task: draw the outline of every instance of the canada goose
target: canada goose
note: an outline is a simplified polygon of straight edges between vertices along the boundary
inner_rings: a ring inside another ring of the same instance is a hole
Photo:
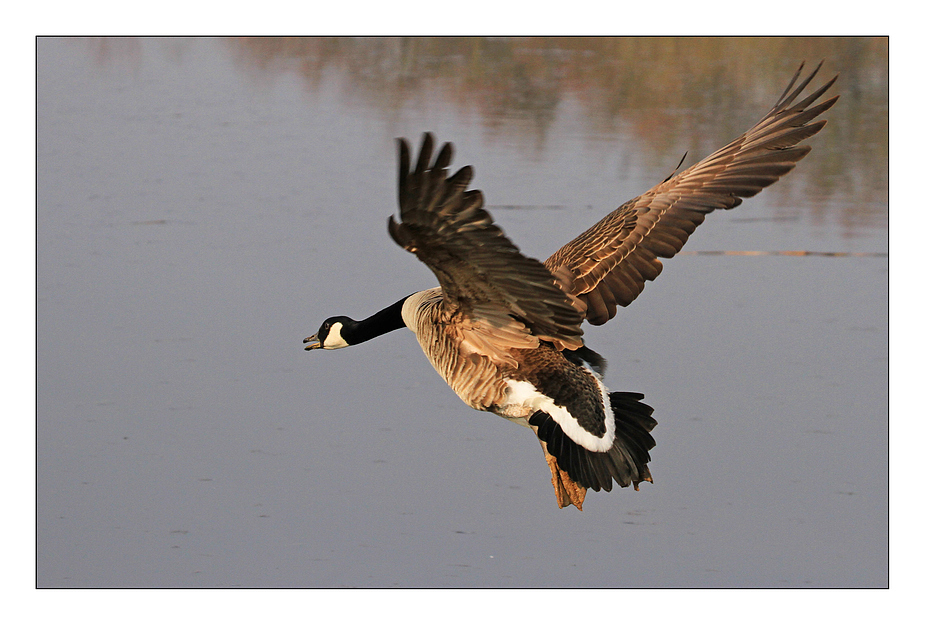
[[[551,474],[559,508],[572,504],[581,509],[587,489],[611,491],[613,478],[622,488],[652,479],[648,466],[656,422],[641,393],[610,392],[602,381],[606,361],[583,344],[581,321],[599,326],[614,317],[618,306],[628,306],[663,269],[659,258],[670,258],[679,251],[706,214],[716,209],[731,209],[788,173],[811,149],[797,144],[817,133],[827,122],[815,118],[833,106],[839,96],[814,105],[836,80],[837,75],[805,99],[794,101],[820,69],[821,64],[795,88],[802,64],[774,107],[750,130],[715,153],[624,204],[542,262],[522,255],[483,208],[482,192],[468,189],[474,171],[469,165],[448,176],[453,144],[444,144],[433,161],[434,137],[425,133],[414,170],[406,140],[399,139],[399,191],[400,223],[390,216],[387,229],[394,240],[425,263],[437,277],[440,286],[411,294],[361,322],[342,316],[327,318],[315,335],[305,339],[306,350],[347,348],[404,326],[414,332],[429,361],[461,399],[474,409],[492,412],[532,429],[539,437]]]

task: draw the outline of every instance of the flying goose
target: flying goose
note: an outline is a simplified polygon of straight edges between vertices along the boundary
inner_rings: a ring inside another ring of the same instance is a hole
[[[410,294],[362,322],[338,315],[325,320],[316,334],[304,340],[306,350],[347,348],[405,326],[413,332],[434,368],[464,402],[476,410],[489,411],[532,429],[541,441],[560,509],[572,504],[581,510],[587,489],[611,491],[613,479],[622,487],[653,481],[647,465],[655,442],[650,433],[657,424],[641,393],[610,392],[603,382],[605,359],[583,344],[581,322],[599,325],[613,318],[619,306],[627,307],[662,270],[660,259],[675,256],[704,217],[715,209],[731,209],[788,173],[811,149],[798,144],[819,132],[826,122],[815,118],[833,106],[839,96],[814,104],[836,80],[837,75],[807,97],[794,102],[820,69],[821,64],[795,88],[802,64],[776,104],[754,127],[715,153],[624,204],[542,262],[523,255],[484,210],[482,192],[468,189],[474,170],[468,165],[449,176],[453,145],[446,142],[433,159],[435,140],[430,133],[424,134],[416,164],[412,170],[409,143],[399,138],[399,222],[390,216],[387,229],[395,242],[418,257],[435,273],[440,286]]]

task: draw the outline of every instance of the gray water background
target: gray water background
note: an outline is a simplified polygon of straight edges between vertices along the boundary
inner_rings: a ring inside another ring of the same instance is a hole
[[[38,40],[38,399],[37,584],[48,587],[401,586],[781,587],[882,586],[887,584],[886,45],[882,40],[818,39],[639,40],[47,39]],[[634,303],[605,326],[586,330],[589,345],[609,359],[609,387],[644,392],[659,422],[651,465],[655,484],[589,495],[583,512],[557,509],[541,449],[530,431],[465,407],[433,371],[407,330],[337,353],[303,353],[301,340],[332,314],[361,318],[436,281],[424,266],[389,240],[384,223],[395,210],[395,136],[417,140],[425,129],[457,145],[455,165],[472,164],[491,213],[523,252],[542,259],[618,205],[670,174],[685,151],[691,164],[746,129],[772,105],[801,60],[824,59],[823,77],[838,71],[841,97],[811,153],[789,176],[732,212],[710,216],[684,250],[850,252],[866,257],[678,255]]]

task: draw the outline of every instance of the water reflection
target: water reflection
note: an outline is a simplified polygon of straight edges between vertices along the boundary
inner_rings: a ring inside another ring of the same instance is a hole
[[[756,107],[770,107],[801,60],[826,59],[825,73],[841,72],[836,89],[843,97],[831,115],[829,128],[813,143],[816,153],[801,166],[802,174],[814,180],[809,189],[816,221],[835,218],[849,237],[857,228],[885,228],[887,207],[887,40],[883,38],[535,38],[238,38],[223,40],[235,63],[258,81],[271,81],[294,72],[303,81],[307,95],[322,91],[324,83],[336,75],[344,105],[368,109],[388,119],[405,107],[427,108],[437,101],[455,107],[461,117],[476,117],[491,141],[503,142],[512,136],[529,139],[537,153],[552,148],[546,141],[548,130],[566,106],[579,106],[580,134],[586,142],[609,141],[617,134],[637,147],[640,164],[649,165],[688,152],[702,156],[751,125]],[[104,63],[121,56],[140,63],[137,41],[103,39],[92,42],[97,59]],[[182,58],[184,40],[161,40],[175,58]]]

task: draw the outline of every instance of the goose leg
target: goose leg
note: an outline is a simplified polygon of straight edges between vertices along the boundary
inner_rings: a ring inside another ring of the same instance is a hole
[[[581,511],[586,492],[586,488],[583,487],[571,480],[567,473],[560,469],[554,456],[549,453],[545,442],[540,440],[545,456],[551,472],[552,482],[557,500],[558,505],[560,509],[572,504]]]

